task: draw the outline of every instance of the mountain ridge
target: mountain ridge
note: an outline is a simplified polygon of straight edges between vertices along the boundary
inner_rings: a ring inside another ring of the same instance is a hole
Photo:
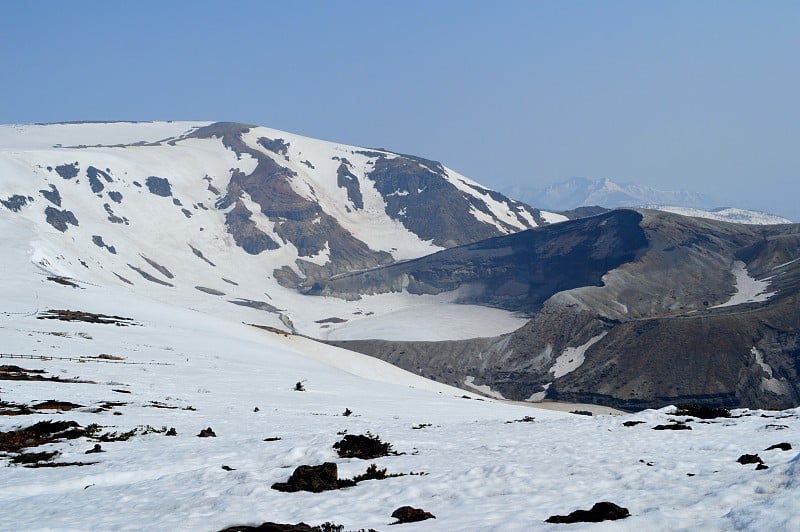
[[[503,192],[544,209],[549,209],[563,212],[584,207],[598,206],[611,209],[615,208],[636,207],[659,210],[692,216],[746,224],[777,224],[794,223],[790,219],[761,211],[732,207],[720,207],[710,198],[702,194],[685,190],[662,190],[635,183],[618,183],[608,178],[593,178],[574,177],[568,180],[552,184],[542,188],[519,186],[504,187]]]

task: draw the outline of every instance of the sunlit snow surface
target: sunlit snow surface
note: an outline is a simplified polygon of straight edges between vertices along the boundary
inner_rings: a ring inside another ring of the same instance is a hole
[[[255,169],[256,159],[246,154],[238,156],[217,138],[182,138],[207,122],[145,122],[0,126],[0,199],[29,195],[33,200],[16,213],[0,205],[0,218],[9,219],[33,259],[53,273],[104,286],[112,285],[158,300],[239,321],[284,328],[289,320],[299,332],[313,337],[337,339],[378,338],[420,340],[451,340],[504,334],[519,328],[525,320],[507,311],[452,304],[452,296],[430,297],[395,294],[365,297],[355,303],[332,297],[308,297],[279,285],[272,272],[286,265],[300,275],[298,249],[275,233],[275,225],[246,193],[241,199],[257,229],[282,245],[254,256],[245,252],[225,230],[225,211],[213,207],[220,197],[210,189],[225,191],[233,167],[247,174]],[[353,171],[362,177],[368,173],[371,161],[360,148],[323,141],[262,127],[253,127],[242,137],[250,148],[277,159],[298,177],[291,182],[297,193],[315,200],[348,231],[375,250],[384,250],[398,260],[420,257],[442,249],[407,230],[402,223],[387,216],[385,201],[369,179],[361,179],[364,209],[350,209],[346,190],[335,179],[341,156],[347,158]],[[55,185],[61,197],[59,208],[71,211],[80,223],[61,233],[45,222],[44,209],[53,205],[40,194]],[[501,204],[478,193],[468,179],[452,171],[447,177],[466,194],[478,195],[504,222],[521,230],[525,226]],[[99,196],[89,192],[85,172],[91,164],[108,170],[113,179]],[[148,176],[166,176],[171,184],[172,198],[154,196],[142,184]],[[287,160],[257,144],[260,138],[283,139],[288,145]],[[62,179],[54,168],[75,161],[82,170],[74,180]],[[330,258],[329,243],[317,255],[301,259],[323,266]],[[131,267],[143,269],[174,286],[159,285],[141,278]],[[145,262],[145,256],[176,274],[167,280]],[[116,250],[115,255],[92,242],[97,235]],[[235,304],[230,301],[263,303],[261,310]],[[111,223],[105,206],[127,223]],[[120,204],[105,197],[111,191],[121,194]]]
[[[736,291],[730,299],[724,303],[709,308],[722,308],[747,303],[767,301],[770,297],[774,295],[774,292],[766,292],[769,286],[769,282],[764,280],[758,280],[751,277],[747,271],[743,262],[739,261],[735,261],[732,270],[735,280],[735,289]]]
[[[13,381],[0,381],[2,401],[31,404],[48,398],[84,404],[85,409],[0,418],[0,430],[6,431],[47,419],[74,420],[84,426],[95,422],[117,433],[144,426],[176,428],[178,436],[137,435],[126,441],[103,443],[104,453],[85,455],[95,442],[79,439],[45,446],[35,451],[59,450],[56,462],[96,462],[87,466],[29,469],[17,465],[0,468],[0,530],[215,530],[238,524],[258,524],[265,521],[318,524],[330,521],[355,529],[387,530],[394,509],[407,504],[434,513],[437,519],[403,526],[397,530],[483,531],[488,530],[799,530],[797,503],[800,492],[800,412],[737,411],[741,418],[690,423],[693,431],[654,431],[652,427],[669,421],[668,409],[621,416],[582,416],[460,397],[466,393],[425,380],[378,361],[295,337],[287,337],[208,315],[155,302],[117,288],[84,284],[78,289],[53,283],[27,259],[8,223],[1,223],[3,295],[0,311],[0,351],[5,354],[74,357],[108,354],[124,358],[123,363],[59,360],[0,359],[0,363],[45,370],[49,375],[92,381],[96,384]],[[361,473],[373,462],[393,473],[423,472],[427,474],[364,482],[352,488],[324,493],[282,493],[269,489],[272,483],[285,481],[298,465],[336,461],[341,478]],[[344,433],[376,433],[402,454],[369,461],[338,458],[331,446]],[[621,522],[572,526],[544,524],[548,515],[565,514],[605,499],[629,508],[632,516]],[[139,324],[131,327],[36,319],[37,313],[54,307],[128,316]],[[735,461],[742,453],[759,454],[770,469],[758,472]],[[124,402],[110,411],[91,412],[104,401]],[[763,450],[783,441],[793,443],[793,451]],[[211,426],[217,438],[197,438],[199,430]],[[645,421],[639,426],[623,427],[627,420]],[[297,381],[302,381],[307,391],[293,391]],[[154,401],[174,408],[153,408]]]
[[[735,223],[758,225],[771,225],[792,223],[792,221],[783,217],[763,212],[736,208],[722,208],[709,211],[687,207],[664,205],[649,204],[644,207],[682,215]]]

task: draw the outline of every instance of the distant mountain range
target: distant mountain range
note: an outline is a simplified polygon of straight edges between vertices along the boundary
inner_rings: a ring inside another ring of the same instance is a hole
[[[632,183],[618,183],[606,178],[591,179],[580,177],[577,177],[542,188],[515,186],[505,188],[503,192],[526,203],[554,211],[568,211],[579,207],[600,206],[611,209],[622,207],[644,207],[698,217],[749,224],[771,224],[792,223],[789,219],[764,212],[738,208],[721,207],[714,204],[713,200],[701,194],[684,190],[673,191],[657,189]]]

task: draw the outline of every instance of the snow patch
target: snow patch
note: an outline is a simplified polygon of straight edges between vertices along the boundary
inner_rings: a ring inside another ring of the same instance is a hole
[[[533,393],[529,398],[524,401],[528,402],[540,402],[545,400],[547,392],[550,387],[553,383],[548,383],[543,386],[543,391]]]
[[[487,396],[496,398],[497,399],[505,400],[505,398],[502,394],[491,389],[491,387],[486,385],[481,385],[475,384],[475,377],[471,376],[466,376],[464,385],[483,394]]]
[[[569,220],[569,218],[561,214],[541,210],[540,214],[544,221],[549,224],[553,224],[558,223]]]
[[[710,211],[694,208],[668,205],[648,204],[643,206],[645,208],[663,211],[681,215],[735,223],[754,225],[776,225],[793,223],[789,219],[767,213],[737,208],[723,208]]]
[[[608,332],[604,332],[592,338],[583,345],[576,347],[567,347],[557,359],[551,370],[554,374],[554,378],[559,378],[575,370],[582,365],[585,360],[585,354],[588,349],[603,338]]]
[[[751,353],[756,357],[756,362],[768,376],[767,378],[762,378],[761,386],[762,390],[771,392],[780,395],[786,395],[788,392],[786,384],[782,381],[775,378],[771,366],[764,361],[762,353],[754,347],[751,347]]]
[[[731,298],[726,302],[709,308],[723,308],[746,303],[761,302],[767,301],[776,292],[767,292],[769,285],[769,281],[758,280],[751,277],[746,270],[744,262],[740,261],[735,261],[732,268],[732,272],[735,278],[735,292]]]

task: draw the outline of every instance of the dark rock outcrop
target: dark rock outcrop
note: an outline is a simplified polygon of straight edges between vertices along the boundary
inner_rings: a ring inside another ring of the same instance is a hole
[[[168,179],[155,176],[148,176],[145,183],[148,189],[152,194],[163,197],[168,197],[172,196],[171,185]]]
[[[345,163],[341,163],[337,170],[337,185],[341,188],[346,188],[348,198],[356,209],[364,209],[363,198],[361,192],[358,177],[351,173],[348,167]]]
[[[584,522],[600,522],[608,520],[619,520],[630,516],[629,510],[610,502],[600,502],[593,505],[590,510],[576,510],[565,516],[559,515],[554,515],[545,520],[549,523],[561,523],[566,524]]]
[[[22,208],[28,204],[29,200],[26,196],[18,195],[13,195],[4,200],[0,200],[0,202],[4,207],[13,212],[19,212]],[[60,198],[59,203],[60,205]]]
[[[403,506],[394,510],[394,512],[390,515],[398,520],[394,524],[399,524],[417,522],[436,518],[433,514],[422,509],[416,508],[409,506]]]
[[[270,487],[278,491],[289,492],[306,491],[316,493],[324,491],[339,489],[338,469],[335,463],[328,462],[315,466],[302,465],[296,468],[286,483],[275,483]]]
[[[765,449],[765,451],[773,450],[777,449],[783,451],[788,451],[792,449],[792,445],[790,443],[786,442],[781,442],[783,443],[775,444]]]
[[[68,229],[68,225],[78,226],[79,224],[78,220],[72,212],[68,210],[59,210],[49,206],[45,210],[46,222],[59,231],[64,232]]]
[[[306,279],[294,279],[274,273],[275,277],[286,286],[297,289],[299,284],[309,287],[319,280],[327,278],[335,274],[356,269],[363,269],[389,263],[393,260],[388,253],[371,249],[342,227],[335,218],[324,212],[318,203],[298,194],[291,186],[291,180],[296,174],[260,151],[250,148],[242,139],[242,134],[249,131],[249,126],[229,123],[217,123],[194,131],[191,136],[199,138],[219,137],[224,145],[240,155],[248,154],[258,161],[255,170],[249,174],[234,170],[225,194],[215,205],[220,209],[231,209],[226,215],[226,224],[236,243],[251,255],[279,247],[273,238],[259,230],[251,219],[253,214],[244,204],[242,197],[245,192],[260,207],[261,213],[274,223],[275,235],[297,247],[300,258],[296,264],[304,274]],[[327,249],[329,256],[329,262],[323,266],[301,259],[318,255]]]
[[[448,248],[493,237],[501,233],[497,225],[510,232],[517,230],[496,218],[484,201],[461,190],[452,183],[444,167],[438,162],[407,155],[377,153],[378,157],[373,164],[373,170],[366,176],[372,181],[386,203],[385,211],[391,218],[399,221],[410,231],[424,240],[429,240],[437,245]],[[507,201],[510,209],[532,212],[530,207],[498,195]],[[473,211],[479,211],[489,219],[494,219],[496,225],[481,221],[474,215]],[[533,226],[518,214],[519,221],[526,227]],[[488,191],[472,189],[488,197]],[[462,186],[470,186],[465,181]]]
[[[370,271],[341,275],[324,283],[314,293],[354,299],[361,295],[405,290],[415,294],[431,294],[459,290],[460,302],[477,304],[530,313],[537,311],[547,299],[559,292],[586,286],[602,286],[601,278],[611,270],[638,258],[648,245],[645,234],[639,224],[643,216],[634,211],[616,211],[596,218],[567,222],[541,229],[531,230],[450,249],[425,257]]]
[[[737,460],[737,462],[743,465],[752,464],[763,464],[763,460],[756,454],[742,454]]]
[[[79,167],[77,162],[73,163],[69,163],[56,166],[55,170],[58,175],[64,179],[71,179],[78,176],[79,171]]]
[[[61,206],[61,196],[56,186],[52,184],[49,185],[49,190],[43,189],[39,191],[43,197],[55,205],[59,207]]]

